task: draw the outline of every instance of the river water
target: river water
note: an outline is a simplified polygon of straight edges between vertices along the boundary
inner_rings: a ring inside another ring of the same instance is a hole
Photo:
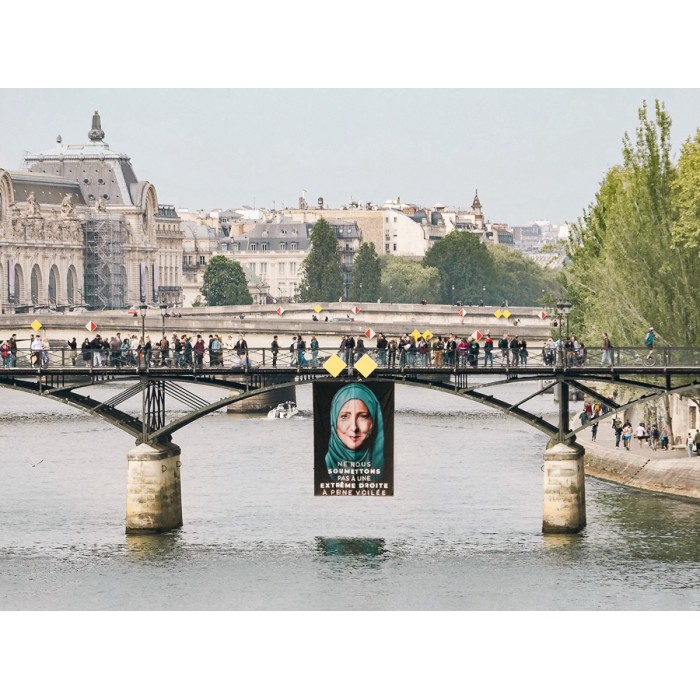
[[[633,491],[589,478],[586,483],[588,525],[581,535],[545,535],[541,534],[544,435],[518,421],[446,393],[401,386],[396,389],[395,497],[391,498],[322,498],[313,496],[313,427],[310,386],[296,389],[301,416],[285,422],[218,412],[174,434],[182,450],[183,529],[160,536],[125,536],[127,453],[134,443],[127,433],[62,404],[3,389],[4,411],[0,424],[3,464],[0,470],[0,608],[4,610],[272,610],[425,610],[429,611],[692,610],[700,609],[700,505]],[[541,396],[527,407],[548,414],[557,410],[551,396]],[[509,387],[504,391],[527,394],[532,387]],[[207,389],[203,396],[218,398],[220,391]]]

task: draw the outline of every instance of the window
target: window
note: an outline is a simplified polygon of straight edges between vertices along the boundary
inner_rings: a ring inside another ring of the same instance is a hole
[[[281,275],[283,275],[285,271],[285,263],[283,262],[279,262],[278,265],[278,273]]]
[[[352,243],[350,242],[346,242],[345,245],[345,250],[348,251],[352,251]]]
[[[257,243],[250,243],[250,245],[249,249],[252,251],[256,251],[257,249]]]
[[[267,263],[265,262],[261,262],[260,265],[260,273],[263,274],[267,274]]]
[[[393,246],[393,251],[397,251],[397,243],[394,243]]]
[[[397,221],[397,217],[394,217],[393,220],[395,224]]]
[[[292,242],[290,245],[290,250],[295,251],[298,249],[298,243],[296,242]]]
[[[267,251],[268,249],[268,243],[266,242],[262,242],[261,245],[261,251]]]
[[[284,250],[283,251],[287,249],[287,245],[286,242],[280,242],[280,250]]]
[[[248,265],[251,272],[255,273],[256,271],[256,263],[254,262],[248,263]]]
[[[385,217],[385,223],[389,223],[389,217],[387,217],[389,216]]]
[[[689,429],[693,428],[697,428],[697,407],[693,405],[689,405],[688,424]]]
[[[289,271],[292,275],[296,274],[297,270],[297,263],[295,262],[290,262],[289,265]]]
[[[390,245],[391,244],[387,243],[385,245],[385,252],[388,253],[390,252]]]

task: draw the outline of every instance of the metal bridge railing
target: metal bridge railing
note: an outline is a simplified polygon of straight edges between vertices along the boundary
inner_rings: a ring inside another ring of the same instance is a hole
[[[205,348],[204,354],[170,349],[164,353],[157,346],[148,351],[139,348],[116,352],[105,350],[64,348],[38,351],[19,349],[15,356],[7,352],[0,357],[3,369],[22,368],[75,367],[80,368],[118,367],[225,368],[255,369],[259,368],[308,369],[321,367],[331,355],[336,354],[351,367],[366,353],[381,367],[400,369],[426,368],[465,370],[491,368],[511,371],[520,367],[597,367],[606,368],[625,367],[700,367],[700,347],[656,347],[650,359],[648,349],[644,347],[616,347],[607,352],[601,347],[587,347],[577,350],[561,350],[544,347],[536,348],[529,346],[526,354],[515,350],[501,351],[495,347],[489,359],[482,347],[477,355],[466,350],[438,353],[433,350],[424,353],[401,349],[394,352],[370,348],[360,352],[346,353],[336,348],[320,348],[317,352],[280,349],[275,359],[270,348],[249,348],[243,353],[227,348],[211,352]]]

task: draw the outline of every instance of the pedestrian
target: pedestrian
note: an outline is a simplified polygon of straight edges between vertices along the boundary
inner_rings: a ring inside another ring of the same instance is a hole
[[[77,342],[75,337],[72,337],[72,340],[68,341],[69,353],[69,357],[71,361],[72,366],[76,366],[77,352]]]
[[[624,446],[626,450],[630,451],[630,445],[633,434],[632,424],[627,421],[623,427],[622,434]]]
[[[494,341],[490,335],[490,331],[487,330],[485,339],[484,340],[484,367],[488,366],[493,367],[493,355]]]
[[[592,424],[591,429],[591,438],[595,443],[597,436],[598,426],[598,422],[596,422]]]
[[[640,449],[644,440],[648,438],[647,432],[644,423],[640,421],[640,423],[636,430],[636,435],[638,439],[639,443]]]
[[[616,439],[615,447],[619,449],[619,446],[622,434],[622,421],[616,416],[613,420],[612,425],[615,435],[615,441]]]
[[[603,335],[603,352],[601,362],[601,366],[612,366],[612,344],[606,331]]]
[[[387,358],[388,342],[383,332],[381,335],[380,333],[376,342],[377,356],[378,362],[380,366],[386,366],[387,362]]]
[[[3,364],[3,368],[7,368],[11,366],[11,354],[10,347],[9,343],[5,339],[0,346],[0,353],[2,357]]]
[[[278,336],[274,334],[271,344],[272,363],[272,367],[277,367],[277,358],[279,351],[279,347]]]
[[[695,445],[695,442],[693,437],[691,433],[689,431],[686,443],[686,445],[688,457],[692,457]]]
[[[13,333],[10,338],[9,343],[11,356],[10,361],[10,367],[15,367],[17,358],[17,347],[16,334]]]
[[[319,342],[316,336],[314,334],[310,341],[309,347],[311,351],[312,358],[311,361],[314,368],[318,367]]]
[[[32,365],[39,367],[41,366],[42,342],[40,336],[37,334],[36,336],[32,335],[30,343],[30,347],[32,354]]]
[[[519,363],[519,350],[520,340],[518,336],[514,336],[510,341],[509,345],[511,353],[510,359],[513,366],[517,367]]]
[[[645,336],[644,343],[648,350],[646,358],[649,359],[654,356],[654,343],[656,336],[654,328],[650,327]]]
[[[194,356],[196,367],[201,368],[203,367],[203,363],[205,351],[205,344],[201,334],[198,334],[196,341],[193,348],[194,352]]]
[[[395,368],[396,364],[397,346],[397,342],[395,338],[392,338],[388,343],[388,367]]]
[[[696,453],[697,456],[700,456],[700,429],[697,429],[694,437]]]

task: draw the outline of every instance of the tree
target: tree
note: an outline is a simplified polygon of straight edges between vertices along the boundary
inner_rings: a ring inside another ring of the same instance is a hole
[[[353,272],[353,279],[350,291],[350,299],[359,302],[375,302],[381,295],[381,266],[377,252],[373,243],[363,243],[360,247],[354,261]]]
[[[485,245],[471,232],[454,230],[432,246],[423,259],[424,266],[436,268],[439,272],[440,280],[440,288],[428,299],[433,302],[453,304],[458,299],[476,304],[482,296],[484,287],[488,290],[493,278],[493,262]]]
[[[310,240],[311,249],[301,265],[301,281],[299,291],[299,300],[303,302],[325,302],[336,301],[343,296],[344,289],[343,282],[343,274],[337,240],[335,235],[326,220],[320,218],[313,227]]]
[[[381,300],[391,303],[419,303],[424,299],[434,299],[438,292],[440,284],[439,273],[437,269],[424,266],[421,262],[409,258],[397,256],[386,256],[381,261],[382,268],[381,277]]]
[[[623,142],[623,162],[608,172],[593,203],[572,230],[572,237],[568,250],[571,264],[565,275],[568,296],[575,305],[573,319],[578,331],[594,344],[606,330],[617,345],[641,345],[645,330],[652,325],[657,331],[661,341],[673,345],[691,345],[700,341],[700,323],[694,308],[700,291],[700,264],[697,252],[691,245],[698,218],[691,190],[700,162],[693,144],[686,144],[678,169],[673,165],[670,154],[670,119],[662,104],[656,101],[656,122],[649,121],[645,102],[639,112],[639,124],[634,142],[626,133]]]
[[[560,293],[560,287],[555,272],[543,268],[534,261],[516,250],[512,250],[503,246],[496,245],[488,249],[494,264],[492,279],[483,295],[486,303],[497,303],[506,299],[510,305],[532,306],[542,304],[545,298],[557,298]]]
[[[239,304],[251,304],[253,300],[248,288],[244,270],[238,262],[221,255],[217,255],[211,258],[205,270],[203,277],[203,284],[200,291],[206,299],[209,306],[215,306]]]

